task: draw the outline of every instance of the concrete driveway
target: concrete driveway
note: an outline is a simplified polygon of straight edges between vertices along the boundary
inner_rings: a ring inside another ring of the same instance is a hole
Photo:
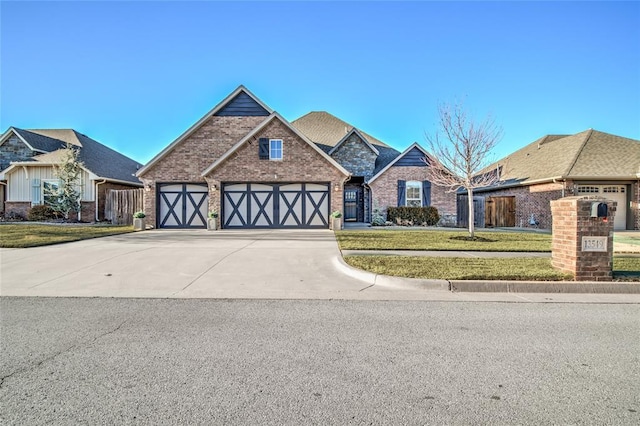
[[[340,255],[333,233],[327,230],[299,230],[231,231],[208,232],[204,230],[188,231],[154,230],[50,246],[25,249],[0,249],[1,261],[0,291],[3,296],[126,297],[186,297],[295,298],[343,298],[368,286],[363,282],[346,276],[334,266]]]

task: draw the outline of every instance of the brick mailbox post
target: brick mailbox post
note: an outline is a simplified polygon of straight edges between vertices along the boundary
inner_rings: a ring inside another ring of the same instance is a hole
[[[613,246],[613,221],[617,203],[600,197],[588,196],[574,196],[551,201],[552,223],[552,266],[562,271],[573,274],[576,281],[612,281]]]

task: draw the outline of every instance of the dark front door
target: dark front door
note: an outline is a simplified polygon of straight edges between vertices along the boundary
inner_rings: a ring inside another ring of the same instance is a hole
[[[361,194],[362,188],[350,188],[348,187],[344,189],[344,220],[354,221],[358,221],[358,201],[362,198]]]

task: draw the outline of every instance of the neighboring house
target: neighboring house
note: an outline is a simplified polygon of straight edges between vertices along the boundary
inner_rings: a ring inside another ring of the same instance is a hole
[[[394,168],[392,163],[405,155],[326,112],[312,112],[290,123],[266,105],[241,85],[141,169],[137,174],[145,186],[145,210],[152,224],[160,228],[205,228],[208,211],[220,212],[221,228],[328,228],[331,211],[342,211],[346,220],[369,222],[372,206],[383,208],[397,204],[398,198],[391,200],[386,196],[383,177],[393,175],[394,195],[401,179],[423,183],[427,164],[423,162],[407,167],[399,160]],[[408,172],[412,167],[424,172],[397,176],[389,170],[401,168]],[[375,176],[380,180],[380,196],[367,184]],[[418,202],[409,200],[410,205],[429,205],[430,199],[421,197]],[[451,194],[450,210],[455,210],[455,195]]]
[[[580,195],[597,195],[617,202],[614,224],[614,230],[640,229],[640,141],[592,130],[588,130],[574,135],[550,135],[543,137],[493,164],[487,169],[499,172],[500,181],[494,186],[474,190],[474,202],[477,210],[476,221],[477,226],[498,227],[502,226],[552,228],[550,201],[567,196]],[[458,194],[458,224],[465,227],[466,211],[466,196]]]
[[[110,189],[125,189],[138,188],[143,185],[135,175],[141,164],[74,130],[68,129],[25,130],[11,127],[0,137],[0,179],[4,192],[4,215],[19,215],[25,217],[32,206],[47,203],[47,189],[58,186],[58,180],[54,173],[54,166],[59,164],[67,144],[77,147],[79,154],[79,159],[83,164],[83,171],[80,184],[81,194],[81,210],[78,219],[84,221],[103,220],[106,191]]]

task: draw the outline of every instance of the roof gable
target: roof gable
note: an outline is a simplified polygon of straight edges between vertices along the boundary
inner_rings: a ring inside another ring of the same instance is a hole
[[[352,128],[350,132],[349,132],[329,151],[329,155],[331,155],[337,151],[352,135],[356,135],[362,142],[362,143],[377,155],[379,155],[379,150],[372,145],[361,133],[358,129]]]
[[[356,129],[367,142],[376,147],[380,146],[388,148],[387,144],[356,128],[352,125],[324,111],[313,111],[293,121],[291,124],[315,143],[327,146],[333,147],[340,143],[352,129]]]
[[[257,99],[251,96],[246,91],[242,91],[230,100],[213,115],[218,116],[268,116],[270,113]]]
[[[65,142],[59,139],[55,138],[29,130],[14,128],[14,132],[34,151],[37,151],[42,153],[51,152],[64,147],[65,146]]]
[[[238,102],[247,104],[250,103],[244,95],[261,107],[270,114],[274,112],[247,89],[241,85],[212,109],[208,112],[193,125],[182,134],[153,158],[138,171],[137,176],[142,176],[154,165],[168,154],[178,145],[206,123],[208,119],[216,115],[230,105],[236,105],[231,109],[227,110],[229,114],[233,110],[237,110],[239,104],[232,102],[241,94],[245,94],[239,98]]]
[[[430,156],[427,151],[416,142],[414,143],[397,156],[383,168],[380,170],[370,179],[368,183],[371,183],[382,175],[390,168],[396,166],[414,166],[418,165],[422,167],[427,167]],[[421,164],[417,164],[416,161],[419,157]],[[427,162],[424,162],[423,159],[427,159]],[[404,164],[399,162],[404,161]]]
[[[297,136],[301,139],[333,166],[346,176],[351,175],[348,171],[310,140],[290,123],[276,112],[272,112],[269,117],[257,126],[230,149],[222,156],[215,161],[206,169],[201,174],[201,176],[205,177],[222,164],[244,145],[253,138],[270,123],[274,120],[278,120],[286,126]]]
[[[640,141],[592,130],[590,133],[572,166],[565,175],[568,177],[574,178],[581,177],[593,177],[597,176],[608,177],[632,177],[640,174]]]

